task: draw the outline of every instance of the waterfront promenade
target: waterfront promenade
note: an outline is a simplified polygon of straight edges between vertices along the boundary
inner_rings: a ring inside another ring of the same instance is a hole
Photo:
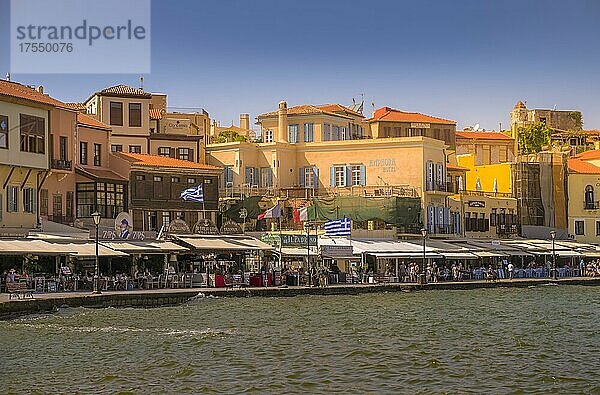
[[[198,288],[116,291],[107,291],[100,294],[95,294],[88,292],[36,293],[33,298],[9,300],[9,294],[0,294],[0,319],[14,318],[21,315],[51,312],[63,307],[89,307],[93,308],[114,307],[157,307],[180,304],[197,297],[290,297],[304,295],[346,295],[388,292],[409,292],[425,290],[466,290],[482,288],[521,287],[543,286],[548,284],[567,285],[583,285],[596,286],[600,285],[600,278],[580,277],[570,277],[557,280],[545,278],[536,278],[490,281],[439,282],[420,285],[413,283],[347,284],[332,285],[325,287],[278,287],[206,288]]]

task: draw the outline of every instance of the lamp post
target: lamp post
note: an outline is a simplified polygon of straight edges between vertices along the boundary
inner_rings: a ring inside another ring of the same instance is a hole
[[[310,231],[311,225],[308,221],[304,223],[306,228],[307,234],[307,262],[308,280],[307,278],[308,287],[312,287],[312,277],[310,261]]]
[[[244,235],[245,233],[245,225],[248,212],[246,208],[242,207],[239,212],[240,218],[244,219],[243,220],[242,231]]]
[[[552,275],[551,277],[555,280],[557,279],[556,264],[555,245],[556,231],[553,230],[549,232],[552,240]]]
[[[427,282],[425,270],[426,270],[426,243],[427,231],[424,227],[423,229],[422,227],[421,232],[423,239],[423,254],[422,267],[420,272],[419,281],[420,284],[424,284]]]
[[[95,226],[95,272],[94,290],[93,293],[97,294],[101,293],[100,287],[99,268],[99,243],[98,239],[99,231],[99,225],[101,217],[101,213],[97,212],[92,213],[91,215],[93,219]]]

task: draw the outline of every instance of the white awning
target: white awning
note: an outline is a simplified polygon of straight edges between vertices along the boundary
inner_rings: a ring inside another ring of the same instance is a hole
[[[476,260],[480,257],[476,255],[467,251],[463,251],[465,252],[441,252],[439,253],[447,259],[457,259],[472,260]]]
[[[378,259],[385,258],[423,258],[423,253],[413,252],[369,252],[368,255],[374,256]],[[431,252],[426,252],[425,256],[427,259],[436,258],[442,258],[443,256],[437,253]]]
[[[510,255],[506,253],[504,254],[503,254],[495,252],[483,251],[473,251],[474,254],[482,258],[489,257],[506,257]]]
[[[247,236],[176,236],[177,239],[188,245],[193,249],[197,250],[218,251],[226,251],[273,250],[273,247],[257,239]]]
[[[68,254],[75,257],[86,258],[95,257],[95,243],[90,242],[88,243],[50,243],[61,246],[74,252]],[[106,257],[111,257],[128,256],[128,254],[120,251],[116,251],[101,244],[98,244],[98,252],[99,256]]]
[[[307,255],[307,249],[305,248],[281,247],[281,252],[283,256],[289,256],[306,257]],[[319,254],[314,249],[310,249],[310,256],[316,256]]]
[[[0,240],[0,255],[67,255],[75,251],[74,249],[64,245],[47,242],[42,240],[30,239],[18,239],[14,240]]]
[[[172,242],[152,241],[147,242],[102,242],[102,245],[121,252],[143,254],[158,254],[179,253],[189,251],[189,249]]]

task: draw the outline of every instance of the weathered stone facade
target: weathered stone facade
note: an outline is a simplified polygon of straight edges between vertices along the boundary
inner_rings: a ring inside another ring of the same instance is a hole
[[[575,130],[581,130],[583,122],[581,112],[574,110],[562,110],[540,109],[528,109],[522,101],[518,101],[510,114],[511,129],[514,131],[516,128],[523,127],[539,122],[544,123],[550,128],[558,131]]]

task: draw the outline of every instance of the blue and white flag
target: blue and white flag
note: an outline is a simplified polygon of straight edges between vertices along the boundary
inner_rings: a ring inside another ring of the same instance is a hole
[[[324,224],[326,235],[331,236],[351,236],[351,218],[343,218],[341,219],[337,219],[328,221]]]
[[[186,189],[181,192],[180,197],[184,200],[188,201],[192,201],[200,203],[204,203],[204,199],[203,188],[202,183],[197,186]]]

